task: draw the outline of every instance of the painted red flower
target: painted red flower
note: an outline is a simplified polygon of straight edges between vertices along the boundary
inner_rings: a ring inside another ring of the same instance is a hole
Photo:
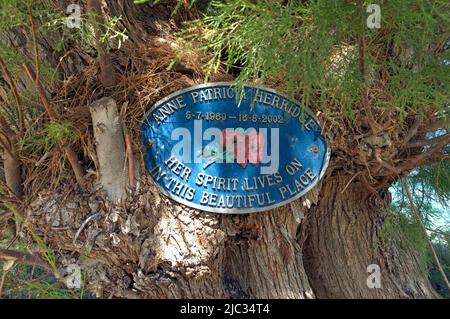
[[[264,136],[260,134],[253,128],[245,130],[241,127],[236,129],[222,129],[222,135],[221,146],[225,154],[229,152],[232,153],[238,164],[242,165],[244,169],[247,165],[247,161],[253,164],[257,164],[262,161],[264,145]]]

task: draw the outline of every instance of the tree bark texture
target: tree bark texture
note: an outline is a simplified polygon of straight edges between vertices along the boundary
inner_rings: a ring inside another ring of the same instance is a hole
[[[59,263],[62,267],[71,263],[79,263],[86,273],[86,285],[100,297],[145,298],[417,298],[432,298],[436,296],[424,272],[420,272],[420,259],[418,253],[384,241],[380,234],[389,201],[388,197],[368,196],[365,189],[357,179],[347,187],[350,175],[339,175],[336,169],[327,173],[322,181],[304,197],[288,205],[267,212],[248,215],[224,215],[201,212],[178,204],[160,195],[149,181],[142,161],[139,161],[141,176],[136,176],[138,188],[122,203],[115,205],[107,201],[104,193],[74,193],[64,184],[58,192],[42,190],[26,208],[27,220],[33,224],[51,247],[62,253]],[[150,36],[171,36],[178,22],[170,15],[173,1],[162,1],[157,5],[134,5],[132,0],[120,0],[104,2],[103,9],[110,15],[123,16],[123,24],[129,31],[130,40],[136,47]],[[92,60],[84,54],[71,53],[70,58],[59,65],[59,71],[67,76],[76,73]],[[381,268],[381,288],[369,289],[366,283],[368,275],[367,266],[375,263]],[[50,62],[57,60],[45,44],[41,50]]]
[[[434,296],[434,292],[429,283],[425,273],[418,267],[420,260],[417,252],[407,250],[403,250],[401,255],[397,247],[385,242],[381,234],[381,229],[388,211],[389,197],[372,197],[367,200],[363,200],[367,191],[360,183],[353,183],[342,193],[349,177],[344,178],[336,176],[325,179],[318,202],[307,214],[302,236],[305,267],[310,281],[318,298],[378,298],[389,297],[393,298]],[[368,275],[367,266],[374,263],[380,267],[381,288],[369,288],[366,283]]]
[[[120,206],[114,206],[107,202],[101,193],[87,195],[43,194],[31,204],[27,217],[45,234],[46,240],[59,250],[67,252],[87,272],[87,286],[100,297],[149,298],[416,298],[436,297],[424,272],[420,271],[418,254],[383,242],[379,235],[385,213],[385,203],[362,203],[354,188],[341,194],[344,178],[329,177],[303,198],[289,205],[267,212],[248,215],[221,215],[197,211],[177,204],[158,194],[148,180],[143,180],[141,189]],[[369,264],[377,264],[381,269],[381,287],[369,289],[366,284]],[[75,235],[88,217],[97,216],[84,226],[79,236]]]

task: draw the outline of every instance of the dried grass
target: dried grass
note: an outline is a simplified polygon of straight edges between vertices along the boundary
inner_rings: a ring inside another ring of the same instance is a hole
[[[92,126],[89,109],[89,105],[95,101],[105,96],[113,96],[120,108],[126,104],[125,110],[120,110],[127,128],[132,138],[134,152],[141,151],[140,125],[144,115],[155,102],[174,91],[203,82],[204,78],[200,59],[195,52],[179,52],[177,44],[172,41],[155,36],[145,47],[134,48],[130,43],[122,49],[110,53],[115,69],[117,84],[113,89],[104,89],[98,79],[100,72],[100,66],[96,61],[85,67],[80,73],[55,83],[52,87],[52,102],[63,119],[71,122],[79,138],[74,147],[83,163],[87,167],[91,182],[95,180],[97,170],[95,150]],[[24,183],[26,189],[25,194],[35,194],[44,189],[56,189],[63,184],[75,184],[75,179],[68,163],[61,150],[56,149],[46,154],[28,154],[25,163],[27,174]],[[220,73],[208,79],[212,81],[218,81],[231,80],[231,76],[224,73]],[[41,125],[47,120],[40,117]]]

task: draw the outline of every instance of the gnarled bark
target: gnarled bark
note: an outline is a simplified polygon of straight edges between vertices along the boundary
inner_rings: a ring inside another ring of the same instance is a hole
[[[248,215],[223,215],[201,212],[185,207],[159,195],[142,173],[139,190],[120,205],[108,203],[103,193],[71,193],[61,185],[61,191],[56,193],[44,191],[38,194],[27,209],[28,220],[52,247],[63,253],[60,263],[76,262],[83,266],[87,275],[87,286],[100,297],[155,298],[307,298],[436,297],[425,275],[420,271],[418,254],[383,241],[380,235],[388,199],[384,201],[369,199],[363,186],[356,180],[346,188],[350,176],[339,177],[330,174],[306,196],[290,205],[267,212]],[[106,11],[111,15],[122,16],[133,44],[145,42],[148,35],[171,36],[176,24],[166,1],[153,7],[148,4],[140,6],[133,5],[132,0],[119,0],[106,2]],[[366,285],[368,264],[378,264],[381,269],[381,289],[371,289]],[[122,158],[102,159],[103,165],[122,184],[120,174],[124,168]],[[62,63],[60,69],[67,75],[81,69],[83,59],[75,54],[74,63]],[[121,144],[119,153],[123,153],[123,136],[110,138]],[[48,47],[42,48],[43,56],[53,58]],[[75,257],[66,262],[64,252]],[[116,148],[99,141],[97,146]],[[145,172],[142,161],[140,171]]]
[[[347,178],[335,176],[327,179],[323,184],[317,205],[312,207],[307,216],[306,221],[302,226],[302,234],[301,239],[304,243],[304,251],[305,268],[314,291],[319,298],[402,298],[409,297],[416,298],[437,297],[424,273],[420,269],[420,258],[417,252],[402,249],[402,256],[397,246],[384,242],[381,233],[390,199],[387,193],[384,198],[373,196],[367,196],[367,190],[358,181],[352,184],[343,191],[347,183]],[[370,288],[367,284],[368,273],[366,268],[373,263],[380,267],[381,288]]]

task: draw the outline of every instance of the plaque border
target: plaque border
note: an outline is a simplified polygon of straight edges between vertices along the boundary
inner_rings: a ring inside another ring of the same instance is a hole
[[[327,139],[324,136],[325,145],[327,150],[322,168],[318,178],[306,188],[296,195],[285,200],[269,206],[264,207],[244,208],[218,208],[205,206],[182,199],[174,195],[167,191],[156,182],[146,168],[146,171],[152,183],[166,196],[174,201],[190,208],[212,213],[229,214],[245,214],[263,212],[271,210],[288,204],[298,199],[314,188],[324,175],[329,164],[331,152]],[[140,129],[144,123],[145,123],[149,116],[156,108],[175,97],[188,92],[199,89],[220,86],[224,86],[237,87],[236,82],[230,82],[224,81],[222,82],[210,82],[192,86],[179,90],[175,91],[156,102],[144,115],[143,119],[140,124]],[[264,86],[259,86],[247,84],[244,84],[245,87],[263,90],[277,95],[293,103],[298,107],[303,109],[319,123],[315,115],[307,106],[303,106],[296,100],[279,93],[275,90]],[[322,126],[320,126],[321,130],[322,132]]]

